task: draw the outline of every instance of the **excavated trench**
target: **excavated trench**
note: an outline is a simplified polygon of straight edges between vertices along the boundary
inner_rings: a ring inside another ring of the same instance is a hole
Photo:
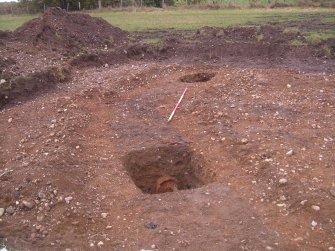
[[[174,145],[163,145],[155,147],[132,151],[127,154],[124,159],[124,165],[129,174],[137,187],[141,189],[143,193],[152,194],[171,192],[182,190],[198,188],[204,185],[204,179],[205,167],[203,158],[200,156],[196,156],[187,144],[178,144]]]

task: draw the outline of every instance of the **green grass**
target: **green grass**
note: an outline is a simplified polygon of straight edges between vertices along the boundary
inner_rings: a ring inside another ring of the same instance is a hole
[[[143,40],[142,39],[142,43],[149,45],[150,45],[159,49],[164,48],[165,44],[165,42],[160,38],[147,38]]]
[[[264,39],[264,35],[262,34],[258,34],[256,37],[257,41],[259,42],[263,40]]]
[[[286,6],[310,6],[317,7],[324,6],[322,7],[329,6],[333,6],[333,0],[316,0],[312,1],[306,0],[255,0],[251,1],[247,0],[204,0],[206,1],[201,1],[200,5],[207,5],[214,4],[222,6],[238,6],[240,7],[253,5],[254,6],[260,6],[267,7],[276,4],[283,4]],[[174,0],[175,5],[178,6],[184,6],[188,5],[186,0]]]
[[[32,15],[17,16],[5,15],[0,15],[0,30],[13,30],[20,26],[25,22],[32,19],[33,18],[38,16]]]
[[[147,38],[142,41],[146,44],[157,45],[164,43],[163,42],[160,38],[159,38]]]
[[[307,45],[307,44],[297,39],[294,39],[291,43],[291,45],[296,46],[303,46]]]
[[[331,38],[335,38],[335,30],[327,30],[323,31],[315,32],[311,32],[305,33],[305,35],[304,36],[308,44],[313,45],[314,45],[318,44],[324,40]]]
[[[292,28],[285,28],[283,31],[284,34],[295,34],[299,32],[300,30],[298,28],[294,27]]]
[[[159,30],[174,29],[197,29],[204,26],[223,27],[238,25],[271,23],[292,22],[307,20],[314,18],[318,18],[325,23],[335,23],[335,13],[334,9],[309,8],[302,9],[296,8],[287,8],[283,9],[228,9],[210,10],[206,9],[202,10],[198,9],[169,9],[165,10],[159,9],[151,11],[115,12],[90,12],[92,16],[103,18],[115,26],[128,31],[143,31],[161,29]],[[0,16],[0,30],[13,30],[26,21],[35,16]]]
[[[273,22],[275,23],[307,20],[316,17],[320,17],[323,22],[335,23],[334,9],[303,9],[291,8],[289,9],[231,9],[209,10],[160,10],[149,12],[92,12],[91,16],[101,17],[116,26],[129,31],[140,31],[160,29],[162,30],[171,29],[197,29],[204,26],[223,27],[253,23],[254,24],[259,24]]]
[[[330,47],[328,46],[324,46],[320,49],[322,49],[323,54],[329,58],[335,57],[334,56],[333,54],[332,56],[332,51]]]

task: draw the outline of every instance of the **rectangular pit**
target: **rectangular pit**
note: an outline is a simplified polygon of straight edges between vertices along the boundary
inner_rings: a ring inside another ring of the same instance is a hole
[[[200,172],[203,168],[203,160],[199,157],[196,158],[188,145],[182,144],[177,145],[164,145],[156,147],[148,148],[141,150],[135,150],[128,153],[124,159],[124,165],[129,174],[137,187],[141,189],[143,193],[154,194],[158,193],[173,192],[179,190],[191,189],[200,187],[204,184],[202,180],[199,176]]]

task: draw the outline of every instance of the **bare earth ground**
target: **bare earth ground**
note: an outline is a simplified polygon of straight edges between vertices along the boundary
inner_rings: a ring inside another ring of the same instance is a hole
[[[225,36],[209,28],[193,32],[182,32],[184,37],[173,32],[163,35],[160,31],[151,36],[170,39],[169,46],[144,45],[141,39],[148,38],[149,34],[138,34],[131,44],[101,51],[91,50],[75,58],[62,49],[53,50],[27,44],[19,40],[5,40],[1,49],[5,56],[2,73],[12,85],[9,89],[10,96],[3,98],[0,120],[0,207],[6,210],[0,217],[0,239],[3,245],[20,250],[325,250],[334,250],[335,222],[335,139],[334,98],[335,92],[334,59],[318,54],[320,46],[294,49],[284,43],[277,42],[278,51],[271,54],[267,31],[275,28],[264,28],[263,44],[253,37],[257,31],[240,29],[236,31],[227,29]],[[166,193],[155,193],[156,180],[162,176],[175,177],[178,191]],[[186,86],[188,90],[172,122],[166,120]],[[20,76],[37,87],[28,93],[19,80]],[[232,32],[231,39],[249,44],[241,48],[228,41]],[[69,70],[69,76],[63,76],[64,71],[48,70],[52,66]],[[208,41],[212,41],[214,49],[207,52]],[[229,43],[231,50],[225,51]]]

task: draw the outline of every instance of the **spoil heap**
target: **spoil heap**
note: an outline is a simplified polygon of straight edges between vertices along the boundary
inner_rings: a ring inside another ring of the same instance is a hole
[[[92,17],[86,14],[76,13],[68,13],[60,8],[50,8],[40,17],[32,20],[19,27],[14,33],[14,35],[18,40],[43,46],[44,45],[60,48],[60,47],[73,49],[86,47],[115,46],[120,44],[126,41],[128,33],[118,28],[111,25],[103,19]]]

